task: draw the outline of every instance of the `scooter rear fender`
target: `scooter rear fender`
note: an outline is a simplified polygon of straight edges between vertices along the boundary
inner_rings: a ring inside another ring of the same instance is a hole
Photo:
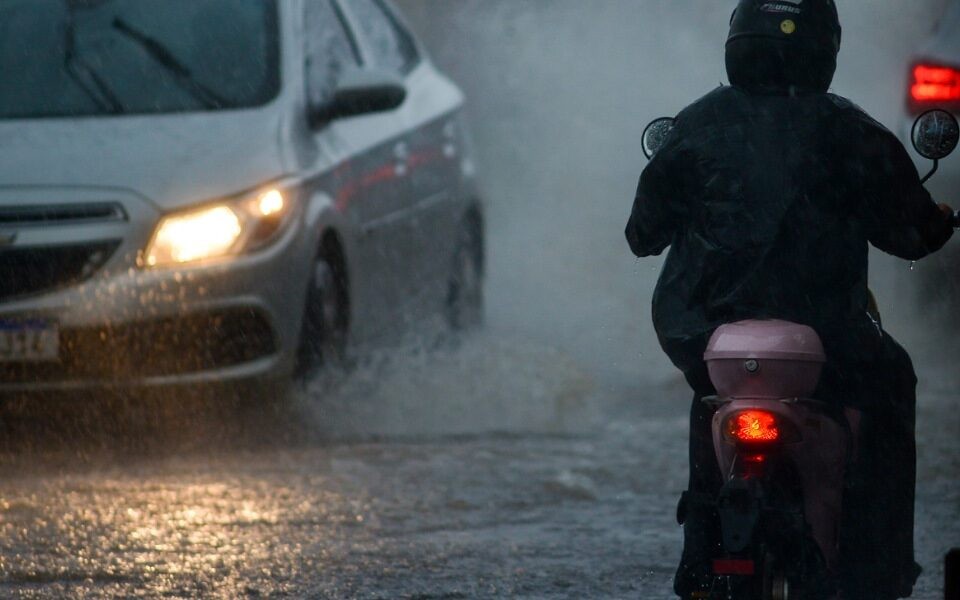
[[[829,568],[835,569],[838,559],[839,526],[841,512],[845,469],[852,452],[850,427],[832,416],[814,401],[790,400],[721,399],[716,402],[720,406],[713,417],[712,430],[714,447],[719,465],[726,481],[734,476],[734,466],[737,458],[775,452],[793,464],[799,476],[803,497],[804,516]],[[743,445],[724,436],[724,425],[728,418],[743,410],[761,410],[774,414],[780,423],[789,423],[800,435],[797,441]]]

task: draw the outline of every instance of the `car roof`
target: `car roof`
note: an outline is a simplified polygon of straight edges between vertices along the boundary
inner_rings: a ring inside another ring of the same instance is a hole
[[[925,58],[933,59],[960,66],[960,0],[951,0],[946,7],[943,15],[938,22],[936,31],[931,37],[921,48],[920,54]]]
[[[941,20],[941,24],[952,23],[956,23],[960,17],[960,0],[951,0],[947,5],[944,11],[944,14]]]

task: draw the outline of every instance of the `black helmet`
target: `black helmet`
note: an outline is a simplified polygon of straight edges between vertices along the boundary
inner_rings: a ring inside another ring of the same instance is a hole
[[[726,58],[728,74],[732,84],[747,87],[794,89],[801,91],[827,91],[834,76],[841,43],[842,32],[834,0],[741,0],[731,19]]]

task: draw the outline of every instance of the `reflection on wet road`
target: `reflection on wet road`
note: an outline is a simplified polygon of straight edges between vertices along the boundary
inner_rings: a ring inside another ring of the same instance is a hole
[[[296,415],[236,425],[231,434],[186,444],[197,432],[228,428],[217,412],[165,425],[139,423],[168,443],[143,444],[122,435],[99,432],[65,445],[57,441],[67,424],[41,428],[53,451],[8,441],[0,475],[0,597],[165,597],[472,598],[478,597],[667,598],[680,540],[672,509],[685,480],[686,394],[680,387],[601,398],[559,354],[519,344],[482,339],[453,352],[414,358],[401,369],[404,379],[441,364],[447,373],[431,380],[434,392],[459,380],[464,386],[446,408],[410,395],[392,367],[377,367],[382,385],[359,373],[327,385],[336,393],[322,401],[316,388],[292,409]],[[918,522],[920,558],[927,570],[915,598],[938,598],[940,586],[939,556],[960,538],[960,486],[954,436],[960,425],[949,394],[929,392],[924,396]],[[512,363],[511,351],[526,356],[522,381],[505,369],[485,388],[475,388],[456,364],[475,365],[480,356],[500,355],[504,368]],[[374,437],[335,433],[377,412],[406,414],[406,431],[374,431]],[[443,427],[459,429],[456,436],[435,435]],[[333,405],[341,420],[321,417]],[[277,443],[273,428],[291,433]]]
[[[260,596],[281,593],[327,597],[477,596],[603,590],[620,597],[652,577],[662,587],[670,573],[659,555],[672,550],[674,535],[645,537],[650,530],[664,530],[670,515],[649,510],[667,505],[672,494],[656,486],[644,490],[633,478],[617,481],[620,469],[636,470],[636,455],[618,464],[599,465],[594,439],[507,439],[441,443],[358,445],[188,461],[174,461],[78,475],[60,475],[18,482],[16,491],[3,494],[5,589],[37,594],[180,595]]]

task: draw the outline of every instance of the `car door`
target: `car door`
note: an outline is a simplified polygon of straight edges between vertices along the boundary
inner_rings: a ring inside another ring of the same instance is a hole
[[[465,143],[460,112],[463,104],[461,91],[431,65],[423,65],[418,46],[413,35],[389,0],[374,0],[381,5],[390,18],[399,40],[398,51],[403,58],[410,101],[402,109],[400,115],[408,128],[410,182],[413,207],[411,224],[415,232],[414,252],[419,259],[419,296],[419,306],[431,306],[431,301],[446,301],[455,247],[460,238],[465,199],[459,197],[461,177],[461,155]]]
[[[404,253],[405,299],[409,316],[419,316],[436,309],[437,304],[445,298],[445,289],[452,262],[451,240],[454,236],[451,224],[451,195],[456,173],[456,129],[451,121],[443,119],[431,99],[432,90],[420,71],[421,58],[412,34],[405,28],[391,8],[381,0],[347,0],[348,5],[356,22],[358,33],[369,53],[371,62],[379,68],[386,69],[404,77],[408,90],[408,99],[396,113],[406,131],[396,144],[406,168],[403,199],[394,206],[405,233]]]
[[[326,149],[335,164],[329,179],[330,192],[354,235],[353,256],[348,258],[351,301],[355,333],[361,338],[380,333],[398,320],[406,293],[404,271],[408,233],[397,216],[407,195],[406,177],[407,171],[402,143],[403,127],[394,111],[337,120],[315,131],[318,146]],[[330,100],[340,75],[347,69],[366,68],[368,64],[342,6],[334,0],[309,0],[305,4],[305,79],[308,102],[313,106],[323,106]]]

